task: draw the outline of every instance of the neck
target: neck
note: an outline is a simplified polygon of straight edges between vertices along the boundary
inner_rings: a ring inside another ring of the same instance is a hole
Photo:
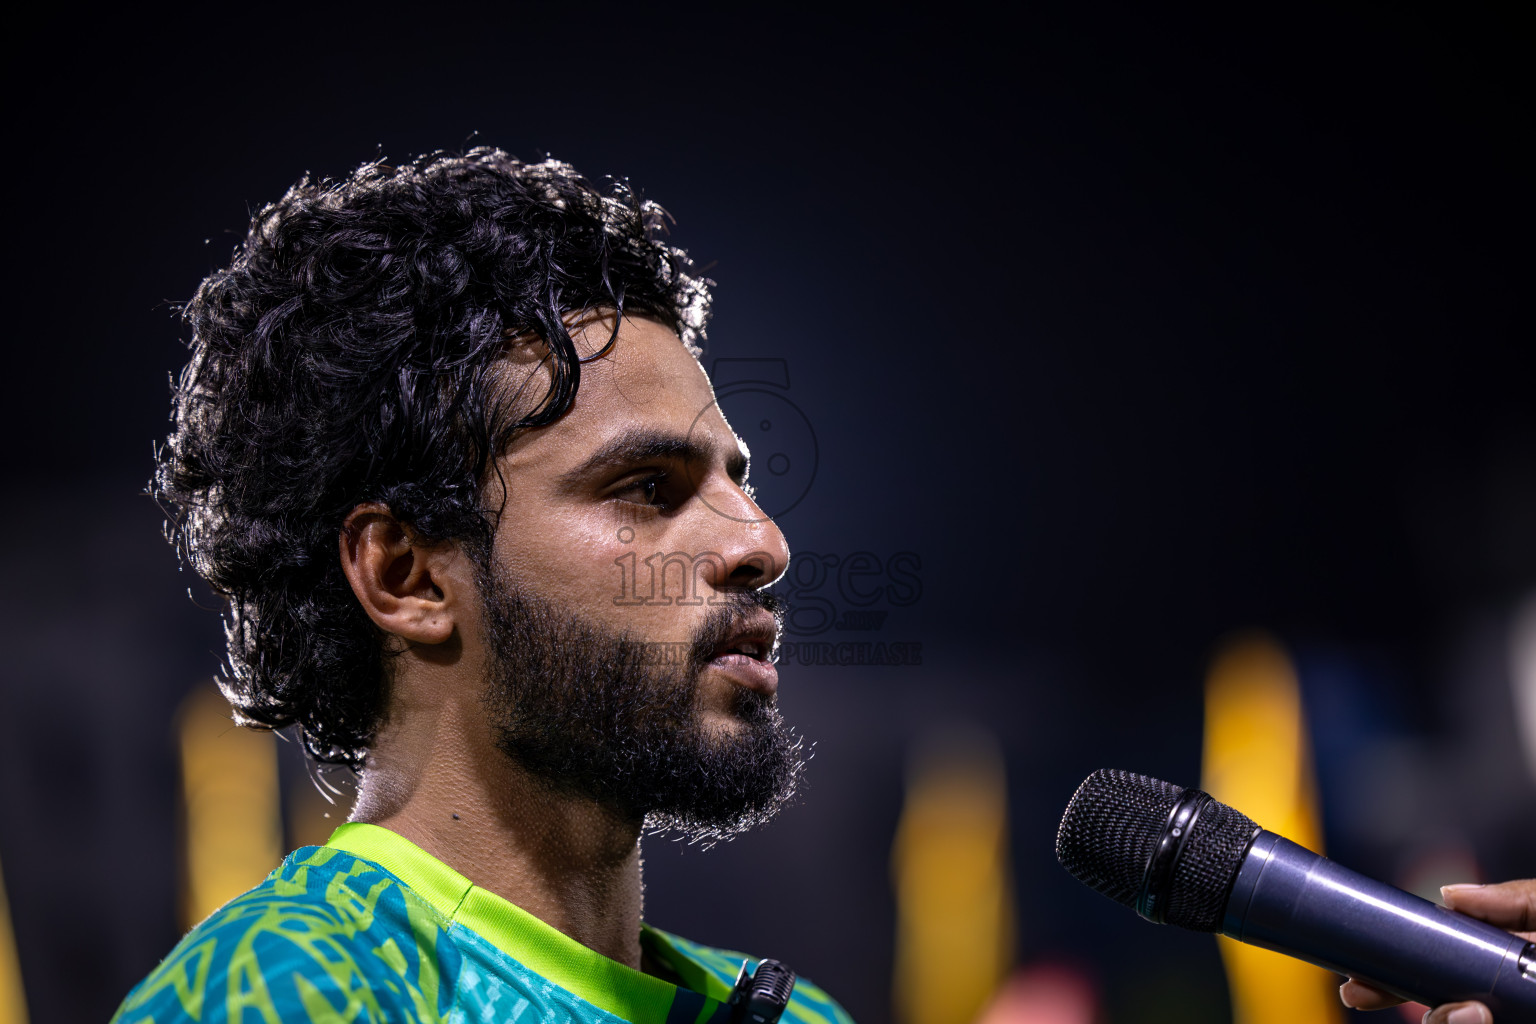
[[[518,766],[495,745],[477,700],[466,707],[449,700],[405,701],[397,687],[389,720],[370,753],[351,820],[376,824],[394,831],[464,875],[470,882],[504,898],[594,951],[638,970],[642,968],[639,938],[642,903],[639,839],[642,822],[589,799],[557,791]]]

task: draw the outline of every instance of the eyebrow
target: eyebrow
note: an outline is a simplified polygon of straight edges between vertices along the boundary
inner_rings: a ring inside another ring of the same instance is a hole
[[[665,461],[689,463],[709,463],[716,454],[716,446],[704,443],[690,436],[643,429],[631,429],[611,439],[575,468],[562,475],[561,480],[565,486],[573,486],[597,473],[623,469],[636,464],[651,461]],[[734,483],[741,485],[747,477],[749,461],[739,448],[733,448],[725,460],[725,472]]]

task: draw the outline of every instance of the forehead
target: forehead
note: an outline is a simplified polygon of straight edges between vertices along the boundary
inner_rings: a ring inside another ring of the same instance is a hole
[[[717,451],[723,458],[737,452],[739,443],[715,404],[713,389],[701,365],[671,329],[653,320],[625,317],[609,352],[582,364],[580,385],[571,409],[552,425],[520,433],[508,450],[508,469],[551,465],[558,470],[575,463],[618,437],[643,431],[669,434]],[[571,331],[579,353],[585,360],[602,350],[612,335],[612,319],[603,319]],[[548,377],[543,369],[535,371],[528,391],[542,394]]]

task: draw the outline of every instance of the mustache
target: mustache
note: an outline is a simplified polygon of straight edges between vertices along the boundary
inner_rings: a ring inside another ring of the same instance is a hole
[[[783,598],[768,591],[731,591],[726,596],[724,602],[713,607],[696,631],[690,647],[690,666],[695,673],[701,672],[722,644],[741,631],[764,610],[774,617],[774,635],[769,660],[776,660],[782,634],[787,605]]]

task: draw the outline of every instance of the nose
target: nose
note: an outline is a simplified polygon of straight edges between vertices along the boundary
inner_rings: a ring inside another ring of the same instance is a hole
[[[732,481],[724,480],[717,487],[709,488],[699,513],[707,519],[701,524],[710,549],[721,554],[722,580],[715,585],[720,588],[761,589],[773,583],[784,573],[790,558],[787,543],[776,523],[763,512],[743,488]]]

